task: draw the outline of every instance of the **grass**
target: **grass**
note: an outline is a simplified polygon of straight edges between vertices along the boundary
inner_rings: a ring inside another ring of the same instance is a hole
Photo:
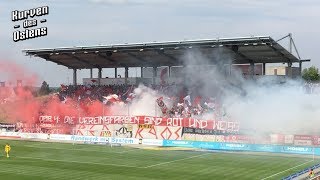
[[[130,147],[113,147],[100,145],[96,145],[53,143],[7,140],[0,140],[0,145],[4,147],[6,142],[10,143],[12,148],[11,157],[7,159],[2,152],[0,159],[0,175],[1,179],[15,180],[13,179],[34,180],[41,179],[45,180],[56,179],[65,179],[69,180],[84,179],[100,180],[112,179],[119,180],[124,179],[128,180],[133,179],[141,180],[148,179],[212,179],[243,179],[247,180],[254,179],[262,179],[271,176],[269,179],[278,179],[320,162],[318,160],[312,161],[312,159],[301,156],[281,156],[274,154],[255,154],[210,152],[188,151],[156,150],[137,149]]]

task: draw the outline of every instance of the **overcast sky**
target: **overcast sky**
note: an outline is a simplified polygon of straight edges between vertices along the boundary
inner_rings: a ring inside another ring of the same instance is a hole
[[[62,66],[36,58],[31,58],[24,55],[20,50],[32,48],[50,48],[72,46],[85,46],[103,44],[128,43],[193,39],[233,37],[240,37],[256,35],[267,35],[272,37],[276,40],[292,32],[296,44],[302,58],[311,58],[312,62],[306,65],[315,65],[320,68],[320,63],[318,51],[320,39],[319,33],[320,23],[320,0],[270,0],[266,1],[254,0],[168,0],[50,0],[43,1],[39,0],[1,0],[0,5],[0,61],[12,61],[22,65],[31,71],[37,73],[42,80],[46,80],[52,87],[68,81],[72,81],[72,71]],[[25,10],[45,5],[49,6],[49,13],[46,17],[48,30],[48,36],[24,41],[13,42],[12,38],[13,26],[17,24],[11,21],[11,10]],[[89,77],[89,71],[83,69],[78,76],[78,83],[82,77]],[[103,76],[113,76],[114,73],[103,70]],[[288,45],[287,41],[282,45]]]

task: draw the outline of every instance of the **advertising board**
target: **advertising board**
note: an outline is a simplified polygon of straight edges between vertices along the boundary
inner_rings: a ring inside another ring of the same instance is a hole
[[[162,146],[163,144],[163,140],[155,139],[142,139],[142,142],[140,142],[144,145],[158,146]]]
[[[64,141],[71,141],[72,139],[71,140],[72,135],[68,135],[58,134],[50,134],[49,137],[49,139],[53,140]]]
[[[15,138],[19,139],[17,138],[21,138],[21,133],[17,132],[0,132],[0,138],[11,138],[15,139]]]
[[[113,138],[109,138],[110,143],[115,144],[139,144],[139,139],[133,138],[115,138],[111,137]]]
[[[190,141],[184,141],[168,140],[164,140],[163,142],[163,146],[187,147],[208,149],[223,150],[245,151],[262,152],[283,153],[304,154],[310,154],[320,155],[320,148],[316,148],[305,146],[286,146],[274,145],[252,144],[228,143],[218,142],[212,142]]]
[[[48,134],[40,133],[21,133],[21,138],[28,139],[49,139],[49,135]]]

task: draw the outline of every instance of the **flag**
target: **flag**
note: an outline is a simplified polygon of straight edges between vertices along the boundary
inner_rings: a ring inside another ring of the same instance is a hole
[[[214,103],[210,102],[209,103],[205,102],[204,105],[205,105],[209,108],[212,109],[216,108],[215,107]]]
[[[132,84],[130,88],[128,88],[128,90],[121,96],[124,96],[128,94],[130,91],[131,93],[133,89],[133,85]]]
[[[103,96],[104,100],[106,100],[106,104],[108,102],[112,102],[113,103],[119,101],[120,101],[120,100],[119,96],[115,94],[112,94],[108,96]]]
[[[193,103],[195,106],[200,104],[201,102],[202,97],[200,96],[196,96],[193,102]]]
[[[65,99],[61,102],[64,104],[67,102],[67,98],[66,97],[62,97]]]
[[[184,105],[184,103],[177,103],[178,108],[179,107],[183,107]]]
[[[126,99],[126,101],[130,102],[134,99],[136,95],[134,93],[130,93]]]
[[[160,98],[156,99],[156,101],[161,110],[163,114],[163,115],[167,114],[167,109],[168,111],[167,107],[163,101],[163,97],[158,97]]]
[[[185,101],[187,101],[188,105],[191,106],[191,99],[190,95],[188,95],[182,99]]]
[[[108,100],[106,99],[104,99],[103,102],[103,104],[107,104]]]

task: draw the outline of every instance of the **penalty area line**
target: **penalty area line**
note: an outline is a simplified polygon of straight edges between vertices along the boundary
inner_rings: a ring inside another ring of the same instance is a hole
[[[202,154],[189,157],[175,160],[164,162],[151,165],[143,167],[145,168],[149,168],[162,165],[171,163],[185,160],[194,158],[204,156],[208,154],[211,154],[209,153],[204,153],[206,154]]]
[[[269,176],[262,179],[261,180],[269,179],[270,178],[280,174],[288,171],[301,166],[314,161],[315,160],[310,160],[308,161],[298,165],[285,170],[277,173]]]

